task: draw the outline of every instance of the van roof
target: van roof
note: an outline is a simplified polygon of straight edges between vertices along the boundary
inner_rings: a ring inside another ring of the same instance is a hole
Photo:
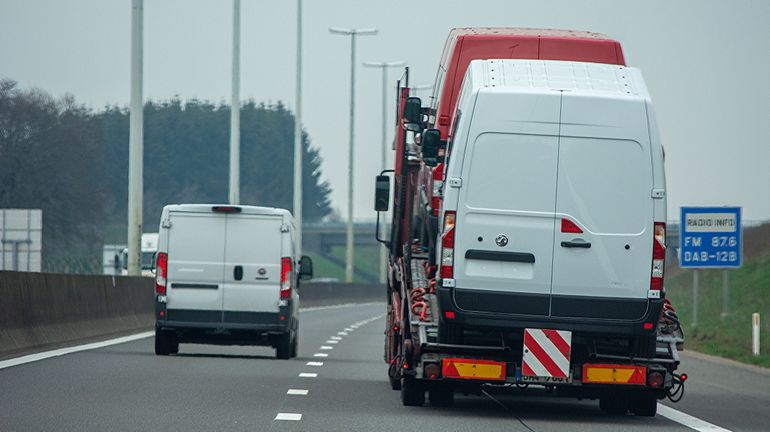
[[[212,211],[212,207],[219,206],[226,206],[237,207],[241,209],[240,213],[245,214],[274,215],[278,215],[292,217],[291,211],[280,208],[245,205],[215,204],[180,204],[166,205],[164,208],[164,212],[177,211],[202,213],[203,212],[208,213]]]
[[[470,79],[473,87],[516,89],[529,92],[536,91],[551,91],[555,90],[576,91],[583,93],[592,93],[606,97],[612,95],[650,99],[639,69],[624,66],[582,62],[542,60],[523,60],[503,59],[501,60],[474,60],[469,68],[466,79]]]
[[[450,38],[465,35],[489,35],[512,36],[537,36],[547,38],[578,38],[604,40],[613,40],[604,34],[593,32],[576,30],[558,29],[547,29],[516,27],[466,27],[464,28],[453,28],[450,32]]]

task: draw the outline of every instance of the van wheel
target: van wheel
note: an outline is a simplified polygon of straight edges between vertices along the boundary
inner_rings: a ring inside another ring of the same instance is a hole
[[[627,395],[612,393],[604,395],[600,399],[600,409],[608,414],[618,416],[626,415],[629,407],[629,401]]]
[[[446,384],[436,384],[429,389],[428,393],[429,399],[431,406],[438,407],[448,407],[453,405],[454,401],[454,389],[450,386]]]
[[[279,359],[287,359],[291,358],[291,331],[286,333],[282,334],[277,338],[276,353],[276,357]]]
[[[155,355],[164,355],[174,354],[178,353],[178,342],[173,332],[160,330],[159,328],[156,328],[155,333]]]
[[[298,338],[299,336],[298,327],[297,327],[294,332],[294,337],[292,338],[291,351],[291,357],[293,358],[297,357],[298,353]]]
[[[657,406],[657,398],[653,395],[642,394],[632,397],[629,404],[631,412],[637,416],[652,417],[656,416]]]
[[[410,376],[404,376],[401,380],[401,398],[403,406],[422,406],[425,401],[425,389],[421,381]]]

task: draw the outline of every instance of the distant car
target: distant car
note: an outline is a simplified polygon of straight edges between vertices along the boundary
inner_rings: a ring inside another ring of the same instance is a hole
[[[312,261],[307,256],[298,260],[295,254],[295,225],[291,213],[284,209],[250,206],[185,204],[164,206],[161,218],[156,266],[155,308],[156,324],[155,351],[157,355],[177,354],[179,343],[207,343],[225,345],[261,345],[274,347],[278,358],[287,359],[297,355],[299,315],[299,296],[297,290],[299,280],[312,278]]]

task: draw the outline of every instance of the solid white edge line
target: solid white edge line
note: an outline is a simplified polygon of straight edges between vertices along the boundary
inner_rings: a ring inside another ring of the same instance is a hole
[[[278,413],[275,418],[274,420],[279,421],[300,421],[302,417],[302,414],[298,413]]]
[[[700,432],[733,432],[728,429],[723,428],[710,423],[698,418],[659,403],[657,409],[657,414],[658,414],[668,419]]]
[[[319,375],[316,373],[311,373],[301,372],[303,373],[299,373],[298,377],[313,378],[317,377]]]
[[[381,302],[368,302],[364,303],[348,303],[332,305],[324,306],[309,307],[305,308],[300,308],[300,312],[309,312],[323,310],[343,308],[347,307],[360,306],[380,305],[384,303]]]
[[[0,361],[0,369],[2,369],[28,363],[77,352],[101,348],[147,338],[155,335],[153,331],[149,331],[126,336],[93,343],[64,348],[36,353]]]
[[[287,395],[308,395],[309,390],[305,389],[288,389],[287,391]]]

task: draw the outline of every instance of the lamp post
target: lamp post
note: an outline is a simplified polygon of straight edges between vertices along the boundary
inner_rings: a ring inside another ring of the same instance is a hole
[[[338,35],[350,36],[351,42],[351,53],[350,74],[351,78],[350,85],[349,151],[348,170],[348,202],[346,244],[346,282],[351,283],[353,280],[353,176],[354,154],[354,114],[355,92],[355,50],[356,36],[376,35],[378,31],[372,28],[368,29],[347,29],[334,27],[329,29],[330,33]]]
[[[141,274],[141,250],[143,187],[143,0],[132,0],[130,61],[130,121],[129,144],[128,213],[128,237],[127,241],[128,255],[127,269],[129,275],[136,276]]]
[[[388,68],[405,66],[407,62],[401,61],[393,61],[389,62],[363,62],[364,67],[380,68],[382,72],[382,106],[381,157],[381,170],[387,169],[387,74]],[[384,245],[380,245],[380,273],[379,278],[381,283],[385,283],[386,261],[386,249]]]
[[[240,0],[233,0],[233,22],[232,45],[232,73],[231,96],[230,159],[229,184],[229,204],[239,204],[239,189],[240,183],[239,179],[240,157],[240,101],[239,103],[240,84]]]

